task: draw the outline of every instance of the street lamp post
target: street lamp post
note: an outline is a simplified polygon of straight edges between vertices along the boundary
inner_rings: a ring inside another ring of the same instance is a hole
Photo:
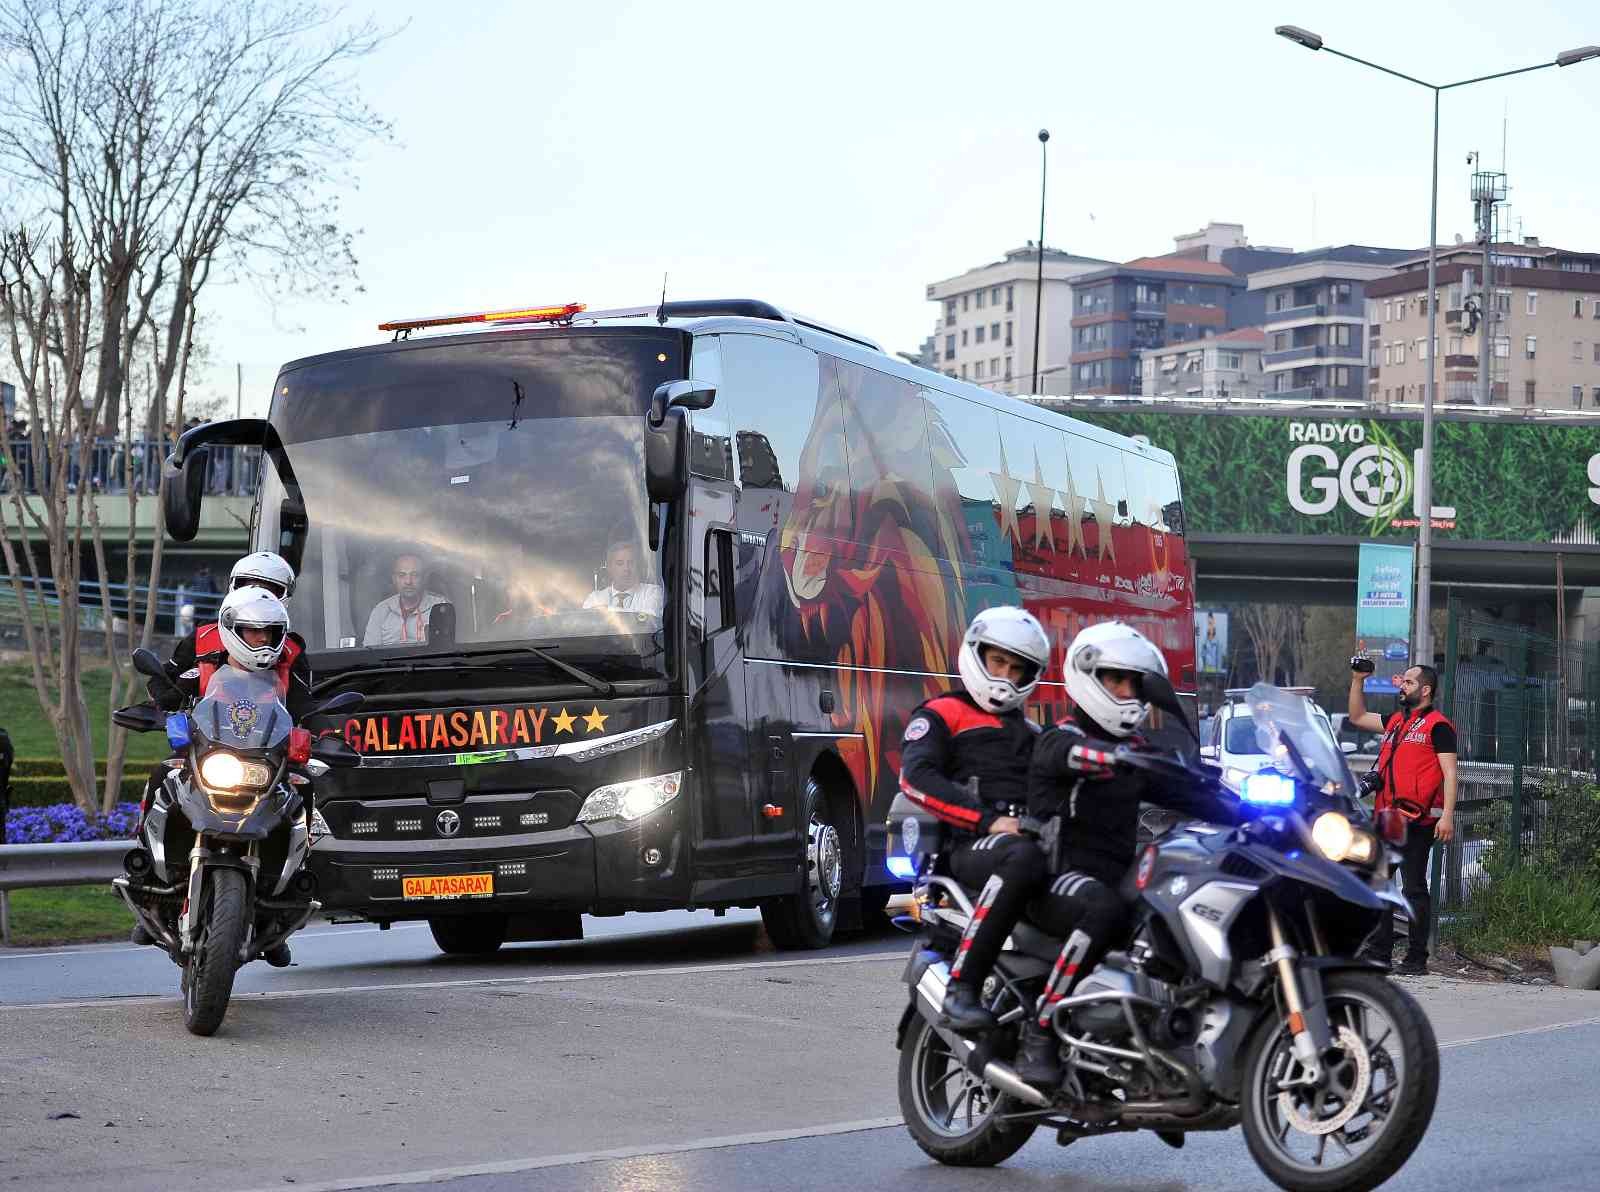
[[[1047,129],[1040,129],[1037,135],[1041,145],[1041,196],[1039,237],[1037,247],[1036,291],[1036,312],[1032,362],[1032,376],[1030,393],[1038,394],[1039,361],[1042,302],[1042,276],[1045,218],[1045,198],[1047,178],[1047,144],[1050,135]]]
[[[1275,28],[1275,33],[1308,49],[1327,52],[1431,90],[1433,94],[1433,127],[1427,289],[1428,327],[1427,352],[1428,367],[1423,408],[1423,442],[1416,484],[1420,513],[1417,546],[1417,586],[1413,657],[1432,662],[1431,612],[1432,482],[1434,431],[1435,379],[1438,368],[1437,335],[1437,247],[1439,100],[1442,91],[1556,66],[1565,67],[1600,56],[1600,46],[1586,46],[1562,52],[1552,61],[1444,84],[1434,84],[1327,46],[1319,35],[1293,25],[1282,25]],[[1488,334],[1487,322],[1481,334]]]

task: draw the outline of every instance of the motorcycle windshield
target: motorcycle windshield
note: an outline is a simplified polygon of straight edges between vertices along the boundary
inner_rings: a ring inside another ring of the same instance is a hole
[[[292,727],[292,720],[278,693],[276,682],[269,672],[245,672],[230,665],[218,668],[208,683],[204,695],[190,715],[199,730],[212,744],[240,750],[268,749],[284,741]]]
[[[1274,766],[1283,772],[1300,778],[1326,795],[1349,795],[1355,787],[1342,754],[1313,720],[1305,700],[1266,683],[1258,683],[1249,690],[1246,699],[1254,722],[1257,742]]]

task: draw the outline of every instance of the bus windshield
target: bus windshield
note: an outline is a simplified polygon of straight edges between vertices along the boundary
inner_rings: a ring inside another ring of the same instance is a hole
[[[683,375],[682,342],[675,334],[548,334],[512,338],[409,343],[319,358],[288,368],[279,378],[270,419],[282,445],[269,450],[255,541],[266,550],[303,524],[305,544],[289,611],[319,673],[438,655],[442,647],[469,655],[559,644],[561,659],[612,679],[670,674],[663,614],[669,600],[659,551],[650,549],[650,506],[644,485],[644,415],[656,384]],[[454,639],[441,641],[438,628],[453,618]]]

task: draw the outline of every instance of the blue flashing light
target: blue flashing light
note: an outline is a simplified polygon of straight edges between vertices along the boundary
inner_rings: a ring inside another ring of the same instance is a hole
[[[1293,805],[1296,797],[1296,784],[1291,777],[1269,770],[1264,770],[1245,777],[1241,790],[1241,798],[1246,802],[1258,805],[1282,806]]]
[[[886,865],[890,874],[897,879],[907,881],[914,879],[916,875],[916,865],[910,857],[896,855],[892,855],[887,858]]]
[[[188,748],[191,744],[190,722],[187,713],[170,713],[166,718],[166,732],[169,743],[174,750],[183,750]]]

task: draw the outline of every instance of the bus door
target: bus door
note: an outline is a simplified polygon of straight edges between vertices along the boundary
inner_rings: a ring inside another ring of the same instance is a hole
[[[691,602],[691,639],[698,637],[701,669],[696,699],[699,722],[705,727],[699,738],[697,766],[703,776],[697,830],[697,850],[701,871],[710,868],[725,876],[747,871],[755,810],[755,791],[751,773],[745,674],[736,625],[733,588],[735,532],[730,526],[697,520],[691,523],[700,534],[691,571],[693,591]]]

